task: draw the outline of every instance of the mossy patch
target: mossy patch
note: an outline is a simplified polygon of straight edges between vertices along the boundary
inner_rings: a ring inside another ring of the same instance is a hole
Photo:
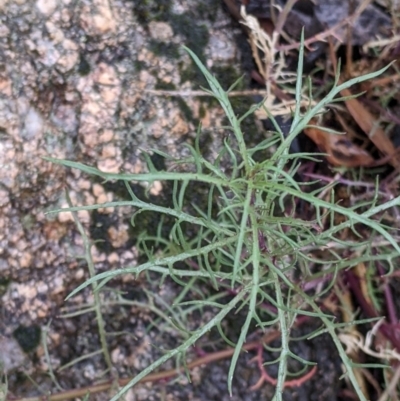
[[[233,90],[238,91],[246,90],[249,85],[249,78],[240,74],[234,66],[229,65],[227,66],[212,66],[211,71],[223,88],[224,90],[228,90],[236,81],[237,83]],[[242,130],[249,146],[253,146],[264,139],[256,124],[254,115],[249,115],[241,124]],[[256,99],[251,96],[233,96],[229,99],[237,117],[246,113],[253,104],[257,103]],[[224,118],[223,125],[229,125],[227,117]],[[216,102],[216,99],[211,99],[215,102]]]
[[[162,218],[162,226],[160,227],[161,220],[159,214],[153,212],[145,211],[135,216],[133,227],[130,217],[125,222],[129,227],[129,246],[136,244],[140,236],[146,233],[148,236],[157,236],[160,229],[161,238],[168,238],[175,220],[167,215]],[[163,182],[163,190],[161,194],[157,196],[146,193],[146,188],[139,184],[130,184],[131,189],[137,198],[143,201],[149,202],[156,205],[165,206],[171,204],[172,188],[172,184],[168,182]],[[123,182],[119,181],[114,183],[105,183],[104,186],[107,191],[115,193],[119,199],[130,201],[131,199]],[[95,245],[99,248],[109,253],[114,250],[108,240]],[[163,170],[163,161],[153,157],[153,164],[158,170]],[[93,234],[102,235],[100,230]],[[91,219],[95,221],[98,216],[98,214]],[[101,220],[96,222],[97,226],[101,224]],[[132,208],[132,214],[136,211]]]
[[[178,59],[180,56],[179,45],[172,43],[168,43],[151,39],[149,42],[149,50],[157,56],[163,56],[168,58],[169,59]]]
[[[144,70],[146,67],[146,63],[144,61],[140,61],[136,59],[133,62],[135,70],[139,72],[140,71]]]
[[[197,87],[198,86],[202,86],[204,87],[208,84],[202,73],[197,69],[196,68],[193,62],[191,61],[189,65],[183,67],[183,63],[178,63],[178,68],[180,75],[181,80],[181,84],[188,82],[195,83]]]
[[[88,75],[90,73],[91,69],[90,65],[86,58],[85,58],[83,54],[80,54],[79,61],[77,69],[79,75],[84,76]]]
[[[248,79],[240,74],[234,66],[229,65],[227,66],[215,66],[210,69],[212,73],[221,84],[224,90],[228,90],[237,80],[238,82],[234,89],[235,91],[246,90],[248,86]],[[235,112],[239,116],[247,112],[250,106],[257,102],[250,96],[237,96],[229,98]],[[219,104],[218,100],[213,97],[202,97],[199,115],[200,119],[205,116],[207,108],[217,107]],[[254,116],[250,116],[243,121],[242,126],[247,137],[247,133],[251,133],[252,137],[259,131],[254,120]],[[229,125],[226,116],[222,125]],[[200,86],[206,86],[206,83],[201,83]],[[262,138],[257,138],[257,141],[262,140]],[[195,86],[198,86],[197,81]]]
[[[124,247],[130,248],[145,234],[149,236],[169,239],[176,218],[166,215],[160,217],[159,213],[149,211],[145,211],[136,215],[134,219],[134,226],[132,226],[132,222],[129,216],[125,222],[129,227],[129,240]],[[109,227],[116,224],[112,215],[103,215],[93,210],[92,219],[92,223],[90,229],[90,237],[95,243],[97,248],[105,253],[109,253],[114,250],[108,238],[107,233]],[[170,207],[173,203],[173,183],[166,180],[163,184],[163,191],[158,195],[153,195],[146,192],[146,188],[139,184],[130,183],[131,189],[137,198],[146,202],[165,207]],[[190,182],[184,196],[185,211],[194,215],[199,214],[191,205],[195,203],[199,209],[206,210],[208,201],[209,188],[207,185],[197,182]],[[132,200],[125,185],[122,181],[103,183],[105,191],[114,193],[116,198],[120,200]],[[164,158],[158,154],[154,153],[150,157],[152,163],[155,168],[160,171],[164,171],[167,169]],[[194,238],[197,234],[198,227],[183,222],[181,225],[185,232],[190,238]],[[200,144],[204,144],[204,137]],[[135,211],[132,207],[132,216]]]
[[[260,131],[260,130],[256,124],[254,115],[250,115],[245,119],[241,122],[241,128],[244,135],[245,140],[249,147],[255,146],[260,142],[265,139],[264,135]],[[232,97],[230,100],[234,111],[237,116],[241,116],[245,114],[249,109],[252,105],[256,103],[255,99],[250,96],[240,96],[236,97]],[[221,124],[228,124],[228,120],[229,119],[225,118]]]
[[[193,123],[197,126],[199,122],[199,120],[194,118],[192,109],[189,107],[184,99],[178,96],[174,98],[174,103],[175,101],[186,121],[189,121]],[[157,84],[156,82],[155,89],[158,90],[175,90],[177,89],[175,85],[171,83],[167,83],[157,79]]]
[[[207,1],[207,4],[201,3],[198,7],[181,14],[176,14],[171,11],[171,0],[142,0],[140,1],[133,1],[133,11],[140,24],[147,25],[152,21],[163,21],[170,24],[175,35],[181,35],[184,39],[184,44],[195,52],[202,61],[205,61],[204,50],[208,43],[209,39],[208,27],[204,24],[196,22],[200,19],[204,19],[215,20],[216,8],[220,6],[213,1]],[[179,57],[179,46],[171,43],[167,44],[157,43],[154,41],[150,45],[152,51],[156,54],[167,55],[175,59]]]
[[[218,16],[218,10],[221,6],[220,2],[213,0],[204,0],[199,2],[196,8],[196,10],[197,14],[202,16],[208,20],[215,22]]]
[[[215,77],[218,81],[224,90],[228,90],[231,86],[233,84],[238,81],[237,86],[233,89],[238,91],[247,89],[247,85],[245,81],[245,77],[238,72],[237,68],[231,65],[224,66],[213,66],[210,70]]]
[[[196,126],[198,125],[199,121],[199,120],[194,118],[192,109],[189,107],[184,99],[180,97],[179,97],[175,99],[177,100],[176,101],[178,105],[178,106],[182,113],[186,121],[190,121],[191,122]]]
[[[169,83],[163,81],[159,79],[158,78],[155,86],[155,90],[175,90],[177,89],[175,85],[174,84],[169,82]]]
[[[151,21],[167,21],[170,13],[171,4],[171,0],[132,0],[134,13],[138,19],[139,23],[143,25],[147,25]]]
[[[179,34],[185,38],[185,45],[188,47],[203,61],[205,60],[204,50],[208,43],[209,39],[209,32],[207,26],[203,24],[196,23],[196,16],[191,13],[186,13],[180,15],[172,14],[169,21],[175,34]]]
[[[91,222],[89,230],[90,234],[90,237],[94,242],[99,251],[106,252],[104,253],[109,254],[115,250],[110,241],[108,233],[110,228],[118,226],[118,220],[116,216],[112,214],[107,214],[101,213],[97,210],[93,210],[91,217]]]
[[[6,292],[9,285],[11,281],[9,278],[1,277],[0,278],[0,296],[3,296]]]
[[[26,326],[21,325],[15,330],[13,334],[15,338],[24,352],[30,352],[36,349],[40,343],[41,339],[41,329],[38,325]]]
[[[138,19],[139,23],[146,26],[152,21],[162,21],[170,24],[175,36],[179,36],[183,38],[183,42],[178,44],[172,43],[166,43],[154,40],[150,40],[148,49],[158,56],[164,56],[170,59],[177,60],[180,56],[180,46],[184,45],[194,51],[201,60],[205,63],[205,49],[208,44],[210,35],[208,28],[205,23],[197,22],[203,20],[214,20],[217,8],[221,6],[212,1],[203,2],[196,8],[192,8],[185,13],[180,14],[176,14],[171,11],[171,4],[170,0],[155,1],[156,0],[145,0],[138,2],[134,2],[133,10],[135,15]],[[191,61],[189,67],[182,67],[182,62],[178,66],[181,76],[181,83],[188,82],[195,82],[201,85],[207,84],[203,76]]]

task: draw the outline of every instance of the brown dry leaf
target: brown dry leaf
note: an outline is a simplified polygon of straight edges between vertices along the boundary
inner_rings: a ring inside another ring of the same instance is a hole
[[[388,158],[387,162],[397,169],[400,169],[400,158],[398,154],[396,154],[396,149],[391,141],[386,135],[383,129],[379,127],[377,120],[374,117],[357,98],[351,98],[344,101],[349,112],[359,126],[375,146]],[[337,59],[332,41],[330,41],[330,56],[334,70],[335,75],[336,73]],[[350,97],[354,94],[348,89],[344,89],[340,92],[343,97]],[[342,80],[339,80],[338,84],[342,84]]]
[[[387,136],[382,128],[380,128],[376,120],[368,110],[363,105],[363,104],[356,99],[352,98],[345,101],[346,107],[359,126],[379,150],[384,154],[388,156],[393,155],[388,162],[395,168],[400,168],[400,157],[394,154],[396,150],[393,144]],[[345,97],[351,96],[353,95],[349,89],[345,89],[341,91],[341,95]]]
[[[370,154],[356,145],[345,135],[332,134],[316,127],[309,127],[304,129],[304,133],[314,141],[318,147],[320,151],[327,154],[326,158],[331,165],[351,168],[353,167],[370,166],[374,163],[374,160]]]
[[[372,88],[381,87],[395,84],[399,79],[400,81],[400,75],[398,74],[393,74],[389,76],[379,77],[362,83],[361,86],[362,91],[368,91],[372,89]]]

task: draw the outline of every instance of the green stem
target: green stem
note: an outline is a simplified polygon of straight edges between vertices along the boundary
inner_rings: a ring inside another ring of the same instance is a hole
[[[112,372],[112,363],[107,343],[105,329],[104,330],[105,325],[102,314],[101,309],[101,303],[100,294],[97,290],[98,284],[94,281],[92,285],[94,300],[94,306],[98,328],[102,350],[107,367],[110,372]],[[91,252],[91,243],[87,235],[83,226],[79,220],[76,212],[72,212],[73,217],[74,221],[78,228],[83,240],[85,253],[85,258],[87,262],[90,278],[93,278],[96,274],[92,257]],[[72,207],[72,203],[68,193],[66,195],[69,206]]]
[[[281,349],[279,361],[279,367],[276,387],[275,392],[275,396],[278,401],[282,401],[282,395],[284,387],[287,371],[287,358],[289,354],[289,329],[287,325],[286,313],[283,307],[284,305],[283,294],[282,294],[280,281],[278,276],[272,269],[271,272],[272,276],[275,286],[275,293],[276,299],[278,306],[278,315],[281,331]]]
[[[233,375],[239,355],[242,350],[243,345],[246,339],[250,324],[256,312],[257,300],[257,296],[259,289],[260,267],[260,251],[258,239],[258,230],[257,219],[255,213],[250,213],[250,219],[252,227],[252,240],[253,244],[252,255],[252,277],[249,307],[245,322],[242,327],[240,336],[235,348],[235,351],[233,355],[228,375],[228,387],[230,395],[232,396],[232,385]],[[251,192],[250,197],[251,199]]]

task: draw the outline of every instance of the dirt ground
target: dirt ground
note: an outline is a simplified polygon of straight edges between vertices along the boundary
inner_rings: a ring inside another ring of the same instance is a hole
[[[222,110],[206,98],[190,96],[176,97],[161,95],[164,90],[195,91],[206,83],[180,45],[185,45],[194,51],[226,88],[244,73],[241,90],[256,86],[250,76],[254,64],[245,34],[224,3],[212,0],[83,0],[27,0],[9,1],[0,1],[0,233],[0,280],[1,302],[0,337],[1,361],[6,371],[9,400],[48,394],[87,386],[111,376],[103,374],[105,368],[94,313],[80,314],[94,298],[88,288],[65,303],[64,298],[88,276],[82,240],[70,214],[45,214],[51,210],[67,206],[65,188],[75,204],[92,204],[121,199],[123,188],[44,161],[43,156],[71,159],[95,166],[106,172],[141,172],[145,166],[141,150],[156,148],[172,155],[184,154],[186,143],[193,141],[199,120],[206,134],[202,142],[205,154],[213,154],[224,135],[213,128],[225,124]],[[121,378],[133,376],[179,342],[177,335],[145,305],[151,302],[162,309],[163,301],[173,300],[178,291],[176,283],[166,280],[160,285],[157,276],[135,280],[128,275],[112,281],[110,289],[103,294],[107,338],[115,373]],[[173,379],[138,385],[126,395],[126,400],[271,400],[274,387],[266,383],[258,390],[249,390],[259,379],[259,371],[250,352],[240,357],[233,385],[233,397],[229,396],[227,388],[228,359],[194,369],[191,384],[183,374]],[[97,241],[93,251],[96,273],[135,264],[139,260],[135,242],[142,230],[156,230],[158,222],[142,215],[133,229],[130,224],[132,209],[111,209],[78,213],[92,241]],[[346,383],[338,380],[343,371],[335,347],[327,334],[312,340],[295,342],[295,350],[301,357],[318,362],[317,373],[300,388],[285,389],[284,401],[336,401]],[[226,345],[212,332],[197,346],[209,352],[224,349]],[[251,141],[257,142],[265,134],[261,123],[252,118],[245,127]],[[156,203],[163,204],[168,186],[152,188],[150,197]],[[232,337],[239,336],[241,315],[226,323]],[[242,112],[255,97],[234,100],[235,111]],[[208,317],[194,314],[187,318],[194,328]],[[311,325],[296,329],[292,336],[303,336],[316,328]],[[110,399],[106,391],[89,399]],[[155,155],[152,162],[161,163]],[[188,357],[197,356],[194,349]],[[172,361],[165,368],[173,368]]]

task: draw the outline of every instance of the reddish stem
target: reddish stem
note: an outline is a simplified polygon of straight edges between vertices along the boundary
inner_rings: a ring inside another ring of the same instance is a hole
[[[262,345],[259,345],[255,359],[261,373],[261,376],[257,383],[251,387],[251,390],[256,390],[260,388],[264,382],[270,383],[271,385],[276,386],[277,382],[277,379],[271,377],[265,369],[263,363],[263,349]],[[317,370],[317,366],[313,366],[313,368],[307,373],[301,377],[296,379],[284,381],[284,388],[299,387],[307,381],[310,380]]]

